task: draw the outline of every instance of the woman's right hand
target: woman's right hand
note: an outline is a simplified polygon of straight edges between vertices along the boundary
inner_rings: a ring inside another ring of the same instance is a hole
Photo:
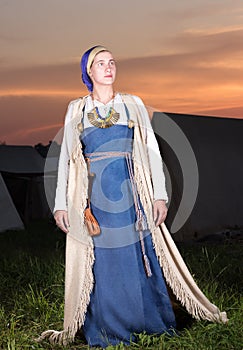
[[[69,223],[68,214],[66,210],[56,210],[54,214],[54,218],[56,222],[56,224],[63,232],[68,233],[69,231],[68,232]]]

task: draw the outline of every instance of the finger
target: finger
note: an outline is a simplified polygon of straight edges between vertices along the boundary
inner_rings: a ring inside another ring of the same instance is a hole
[[[167,212],[166,210],[160,210],[159,213],[156,223],[156,227],[157,227],[164,222],[165,218],[166,218]]]
[[[66,220],[65,215],[63,215],[61,223],[61,225],[59,226],[62,231],[66,233],[68,233],[68,227],[66,223],[67,218]]]
[[[56,216],[56,223],[57,225],[63,232],[68,233],[68,231],[67,227],[65,223],[65,219],[64,216],[65,216],[62,212],[62,214]]]
[[[156,223],[156,227],[158,227],[161,223],[163,219],[163,214],[160,212],[158,212],[158,216],[155,225]]]
[[[153,212],[154,222],[156,220],[157,214],[157,210],[156,203],[154,203],[153,208]]]
[[[161,222],[162,224],[165,220],[167,216],[167,210],[165,210],[162,218],[162,222]]]
[[[158,222],[158,220],[160,213],[161,210],[160,203],[159,201],[155,201],[154,203],[153,210],[153,214],[155,223],[157,220]]]
[[[157,216],[157,208],[156,204],[154,204],[153,211],[153,217],[155,222],[156,222]]]
[[[69,226],[69,222],[68,215],[66,212],[63,217],[63,222],[66,228],[67,230]]]
[[[161,222],[162,216],[161,209],[160,211],[158,207],[157,212],[157,214],[155,222],[155,225],[156,227],[159,226],[160,222]]]
[[[57,226],[64,232],[67,233],[69,232],[67,228],[64,224],[61,224]]]

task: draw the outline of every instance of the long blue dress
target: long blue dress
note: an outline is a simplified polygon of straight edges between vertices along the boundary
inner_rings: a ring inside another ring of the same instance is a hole
[[[164,332],[171,332],[175,327],[175,317],[168,294],[163,275],[153,248],[150,232],[146,230],[143,234],[146,253],[150,261],[152,276],[147,278],[144,267],[139,234],[135,229],[136,213],[126,154],[130,155],[132,151],[133,130],[124,125],[115,125],[109,128],[104,129],[93,127],[86,128],[81,137],[84,153],[90,160],[90,172],[95,174],[92,188],[91,203],[92,212],[101,226],[101,235],[94,237],[95,264],[93,268],[95,283],[83,328],[85,338],[90,346],[99,346],[104,348],[110,345],[115,345],[121,342],[128,345],[131,340],[136,341],[136,334],[143,332],[150,334],[160,334]],[[111,152],[125,152],[117,155]]]

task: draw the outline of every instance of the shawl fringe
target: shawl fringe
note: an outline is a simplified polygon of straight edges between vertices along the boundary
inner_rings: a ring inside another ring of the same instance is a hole
[[[93,269],[88,267],[92,267],[94,262],[94,255],[93,250],[87,249],[86,254],[86,259],[83,260],[87,262],[87,264],[85,280],[82,286],[81,294],[78,299],[80,304],[77,306],[76,313],[70,324],[65,328],[61,331],[51,330],[44,331],[36,341],[40,342],[44,340],[48,340],[52,344],[57,344],[65,346],[74,341],[75,336],[77,332],[81,327],[84,324],[87,307],[90,301],[90,294],[93,288],[94,280],[92,270]],[[65,314],[69,314],[68,305],[66,302],[65,307]],[[73,244],[80,244],[74,239],[75,243]]]
[[[68,332],[63,330],[63,331],[48,330],[44,332],[36,339],[37,342],[41,342],[44,340],[49,340],[49,341],[52,345],[57,344],[65,346],[67,345],[71,342],[71,338],[68,342]]]
[[[198,320],[202,319],[214,322],[223,323],[228,323],[226,312],[221,312],[215,305],[211,303],[199,288],[190,273],[168,231],[164,223],[161,226],[152,233],[155,251],[164,274],[166,281],[171,288],[175,296],[192,316],[193,317]]]
[[[135,179],[138,191],[147,219],[152,236],[153,244],[157,258],[162,269],[166,281],[172,290],[176,297],[191,315],[196,319],[204,319],[210,321],[224,323],[228,321],[226,313],[219,310],[215,305],[211,303],[199,288],[190,273],[171,236],[164,223],[158,227],[155,226],[152,214],[153,210],[152,206],[153,200],[153,191],[151,185],[151,180],[149,170],[150,168],[148,162],[146,139],[146,134],[140,130],[140,136],[137,129],[134,136],[134,145],[133,156]],[[137,121],[137,125],[142,125],[138,111],[135,111]],[[135,104],[131,104],[132,109],[138,108]],[[128,95],[129,100],[132,98]]]

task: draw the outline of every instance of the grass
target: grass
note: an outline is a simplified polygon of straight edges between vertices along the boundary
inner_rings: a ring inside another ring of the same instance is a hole
[[[74,344],[64,347],[56,345],[52,347],[49,342],[37,343],[34,339],[45,329],[62,329],[63,317],[64,273],[64,262],[65,236],[50,223],[41,222],[33,224],[26,231],[0,233],[0,282],[0,349],[6,350],[25,349],[61,349],[69,350],[88,349],[82,339],[77,338]],[[230,320],[227,325],[217,324],[204,321],[193,321],[187,317],[183,310],[179,309],[181,327],[178,336],[170,337],[165,334],[161,336],[138,335],[138,342],[126,347],[122,344],[115,347],[109,346],[108,350],[115,349],[120,350],[124,349],[189,350],[243,350],[242,325],[242,312],[243,308],[242,289],[242,245],[229,243],[224,245],[180,244],[180,250],[187,264],[201,288],[211,301],[219,306],[221,310],[226,310]]]

